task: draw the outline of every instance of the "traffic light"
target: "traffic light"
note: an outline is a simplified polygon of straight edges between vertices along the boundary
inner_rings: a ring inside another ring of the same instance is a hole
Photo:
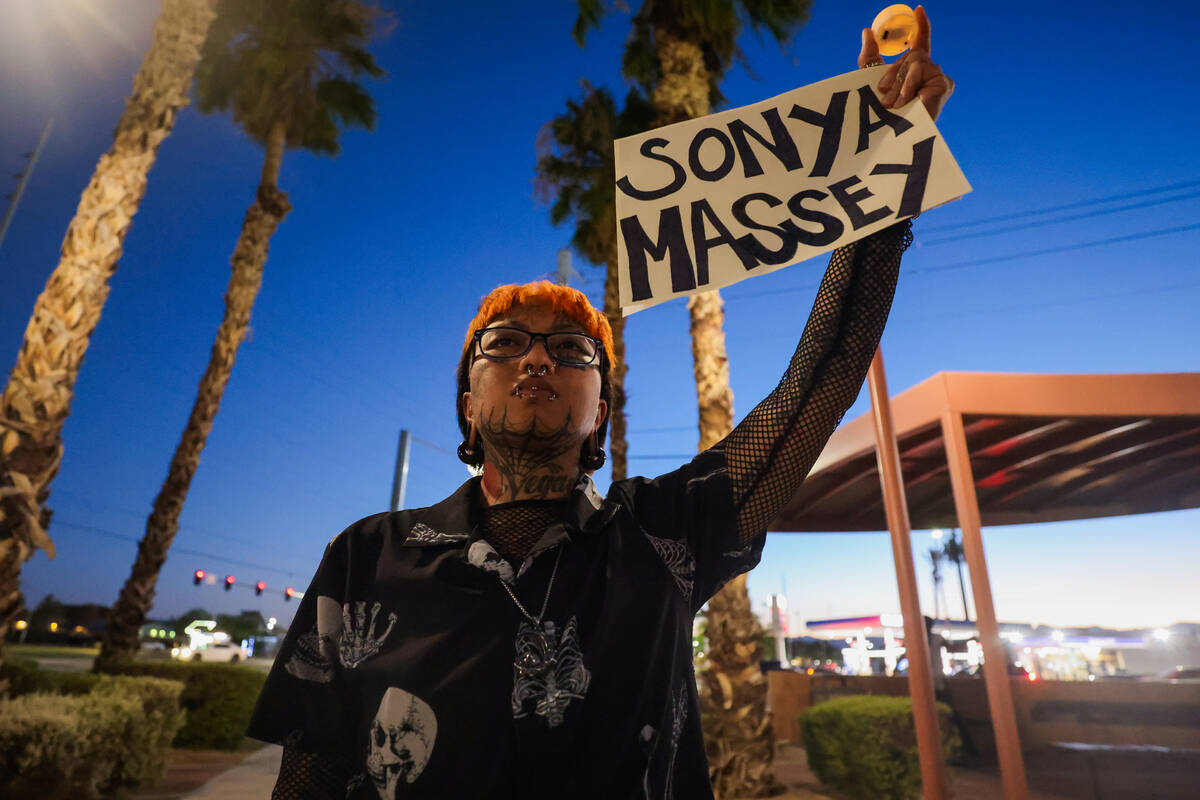
[[[256,596],[261,596],[266,586],[265,582],[260,580],[255,585],[255,592]]]
[[[202,569],[197,569],[194,573],[193,577],[194,585],[198,586],[202,583],[206,575],[205,571]]]
[[[225,578],[225,585],[224,587],[226,591],[229,591],[235,582],[235,577],[231,575],[227,575]]]
[[[294,588],[289,586],[285,591],[285,601],[290,601],[295,594]]]

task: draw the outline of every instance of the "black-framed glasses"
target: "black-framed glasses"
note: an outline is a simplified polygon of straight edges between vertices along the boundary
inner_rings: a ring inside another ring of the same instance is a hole
[[[602,346],[600,341],[586,334],[574,332],[562,332],[540,333],[513,327],[489,327],[475,332],[474,339],[480,355],[493,360],[504,360],[522,357],[531,351],[534,341],[541,339],[550,357],[559,364],[577,367],[587,366],[595,362]]]

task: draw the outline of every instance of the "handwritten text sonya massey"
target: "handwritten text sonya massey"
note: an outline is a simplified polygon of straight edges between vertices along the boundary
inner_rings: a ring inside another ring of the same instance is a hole
[[[960,184],[929,204],[927,196],[939,136],[928,116],[907,106],[900,114],[884,107],[872,87],[875,81],[862,71],[806,87],[762,103],[660,129],[618,144],[618,170],[619,258],[623,282],[622,305],[644,307],[676,295],[729,285],[765,264],[767,272],[861,238],[890,221],[909,217],[970,190],[944,144],[940,147]],[[854,77],[857,86],[821,92],[829,83]]]

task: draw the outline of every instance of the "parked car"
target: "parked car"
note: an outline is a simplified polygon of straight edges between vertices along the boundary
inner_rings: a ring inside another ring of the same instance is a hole
[[[213,642],[194,650],[185,646],[172,650],[172,656],[179,660],[188,660],[196,662],[221,662],[234,663],[249,658],[249,650],[231,642]]]
[[[1196,667],[1181,667],[1165,673],[1159,676],[1155,676],[1143,678],[1144,681],[1163,682],[1175,684],[1200,684],[1200,668]]]
[[[1030,681],[1036,681],[1039,679],[1036,673],[1029,670],[1025,667],[1010,662],[1007,666],[1008,674],[1010,678],[1024,678]],[[982,665],[972,665],[961,668],[954,673],[949,677],[983,677],[983,672]]]

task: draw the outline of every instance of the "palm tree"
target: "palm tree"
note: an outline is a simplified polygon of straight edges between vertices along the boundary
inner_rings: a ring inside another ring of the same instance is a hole
[[[629,92],[623,108],[618,110],[611,94],[605,89],[597,89],[584,82],[584,95],[581,101],[567,100],[567,112],[556,117],[543,128],[538,140],[536,193],[544,200],[551,201],[550,217],[555,226],[574,218],[575,228],[571,241],[575,250],[591,264],[605,266],[604,311],[612,329],[615,361],[611,378],[610,449],[613,481],[625,479],[627,471],[627,451],[624,383],[627,371],[624,336],[625,321],[619,305],[615,208],[615,178],[614,139],[644,131],[651,126],[655,112],[648,99],[636,89]]]
[[[970,615],[963,571],[963,563],[965,559],[965,552],[962,547],[961,540],[957,532],[952,530],[943,550],[943,556],[948,560],[956,565],[963,607],[964,619],[969,621]]]
[[[744,28],[767,32],[782,44],[806,22],[811,0],[644,0],[632,18],[632,30],[623,55],[623,74],[650,93],[658,115],[657,124],[665,125],[709,114],[723,99],[718,88],[727,70],[740,54],[737,41]],[[714,792],[720,797],[750,797],[771,794],[776,784],[769,767],[773,759],[773,738],[766,709],[766,684],[756,667],[761,657],[761,627],[751,612],[744,575],[732,581],[709,601],[710,669],[702,673],[701,698],[706,719],[705,732]],[[723,305],[718,291],[690,296],[688,305],[699,413],[699,450],[707,449],[726,437],[732,429],[733,403],[723,331]],[[603,0],[578,0],[579,14],[573,32],[581,46],[588,29],[598,26],[605,11]]]
[[[99,320],[130,224],[143,196],[149,172],[161,143],[172,131],[178,112],[188,104],[188,92],[203,44],[214,17],[216,0],[164,0],[148,49],[116,127],[113,144],[101,158],[65,234],[59,262],[35,304],[16,363],[0,402],[0,642],[17,616],[20,569],[39,547],[54,557],[54,545],[47,533],[52,512],[46,504],[63,452],[61,432],[69,412],[75,383],[91,336]]]
[[[234,119],[250,137],[265,147],[265,159],[255,198],[247,212],[231,259],[232,273],[225,297],[225,312],[188,421],[150,515],[130,575],[114,605],[96,663],[97,670],[130,658],[137,649],[137,632],[153,602],[157,577],[178,528],[180,513],[250,320],[251,311],[260,287],[270,239],[290,208],[287,196],[276,186],[283,155],[291,147],[333,156],[339,152],[339,125],[373,128],[376,117],[373,99],[355,79],[362,75],[377,77],[383,73],[365,47],[375,31],[380,12],[358,0],[220,0],[217,16],[197,73],[197,106],[204,112],[231,110]]]
[[[942,584],[941,561],[944,556],[943,548],[932,547],[928,552],[932,567],[932,571],[934,614],[934,619],[941,619],[943,602],[942,601]]]

